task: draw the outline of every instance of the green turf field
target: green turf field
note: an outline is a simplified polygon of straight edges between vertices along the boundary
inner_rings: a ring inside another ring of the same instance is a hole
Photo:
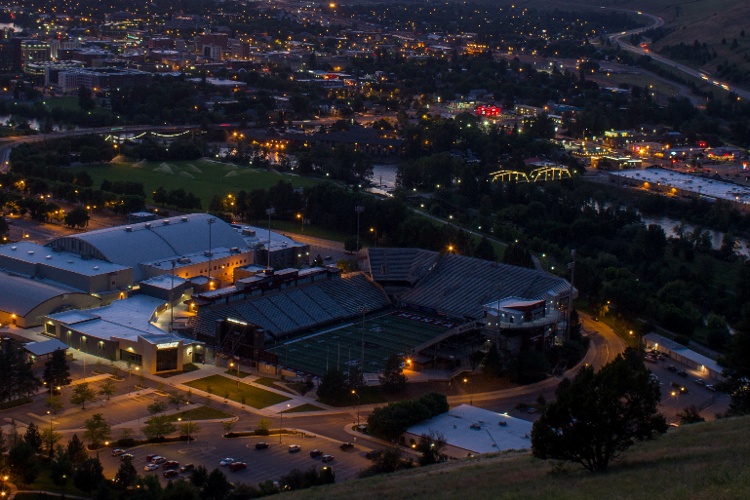
[[[294,187],[308,187],[321,181],[317,179],[309,178],[239,167],[232,165],[203,159],[191,161],[148,162],[144,161],[135,163],[123,162],[82,167],[77,170],[86,170],[91,176],[94,182],[94,187],[98,188],[103,180],[118,181],[134,181],[143,182],[149,204],[153,201],[150,194],[160,185],[169,191],[181,188],[196,195],[201,199],[204,210],[208,208],[213,195],[224,196],[229,193],[236,193],[241,190],[249,191],[260,188],[268,188],[275,185],[281,180],[292,183]]]
[[[260,409],[289,400],[290,398],[240,382],[238,385],[236,381],[221,375],[212,375],[207,377],[187,382],[185,385],[210,393],[219,398],[225,398]]]
[[[339,328],[288,342],[269,350],[279,355],[279,363],[283,366],[321,376],[328,368],[337,367],[346,373],[348,366],[359,366],[362,354],[362,344],[364,339],[364,370],[367,374],[381,371],[388,356],[394,353],[408,353],[416,346],[432,338],[448,328],[403,318],[388,314],[365,319],[363,337],[361,319]]]

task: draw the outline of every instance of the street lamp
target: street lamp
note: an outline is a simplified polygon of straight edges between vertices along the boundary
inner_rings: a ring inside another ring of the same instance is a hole
[[[239,386],[240,380],[240,365],[239,358],[236,364],[237,370],[237,380],[236,385]],[[235,363],[232,361],[230,361],[229,366],[231,368],[235,366]]]
[[[283,422],[283,412],[289,409],[290,408],[290,404],[286,404],[286,409],[281,410],[280,413],[280,419],[279,440],[279,444],[282,444],[282,440]]]
[[[352,394],[357,397],[357,402],[358,400],[357,407],[357,429],[359,429],[360,423],[360,405],[361,399],[359,395],[357,394],[356,390],[351,390]]]
[[[300,220],[300,225],[301,223],[300,229],[302,233],[304,229],[304,218],[302,214],[301,213],[297,213],[299,214],[296,214],[296,218]]]
[[[463,380],[464,384],[466,384],[470,397],[470,405],[474,406],[473,405],[473,395],[471,389],[471,385],[468,383],[470,382],[468,378],[464,378]]]

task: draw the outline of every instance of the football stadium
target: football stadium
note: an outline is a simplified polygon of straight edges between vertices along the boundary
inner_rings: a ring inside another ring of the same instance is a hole
[[[563,339],[566,328],[567,307],[576,290],[564,279],[539,271],[452,254],[446,254],[418,249],[374,248],[368,250],[364,272],[344,274],[333,266],[317,268],[270,271],[259,268],[255,274],[236,281],[234,287],[201,293],[193,296],[198,313],[191,319],[192,335],[198,340],[216,346],[216,356],[237,359],[278,373],[319,376],[329,368],[336,367],[346,372],[350,367],[360,367],[368,380],[375,380],[391,353],[401,355],[408,367],[416,370],[452,373],[470,369],[469,359],[472,353],[485,348],[488,340],[496,342],[504,355],[511,356],[525,349],[544,349]]]

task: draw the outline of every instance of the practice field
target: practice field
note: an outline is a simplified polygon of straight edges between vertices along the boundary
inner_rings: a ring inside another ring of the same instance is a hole
[[[260,409],[289,400],[290,398],[243,383],[220,375],[212,375],[207,377],[187,382],[185,385],[210,393],[219,398],[225,398]]]
[[[240,190],[250,191],[254,189],[273,187],[280,181],[291,182],[294,187],[309,187],[321,181],[317,179],[257,170],[208,160],[189,161],[149,162],[145,161],[134,163],[121,162],[83,167],[76,170],[86,170],[94,181],[94,187],[98,188],[103,180],[143,182],[148,202],[153,202],[152,193],[158,187],[163,187],[169,191],[181,188],[188,192],[192,192],[201,199],[204,209],[208,208],[213,195],[224,196],[229,193],[236,194]]]
[[[388,356],[394,353],[408,353],[416,346],[457,325],[422,314],[400,310],[387,314],[364,319],[364,336],[361,320],[352,322],[342,327],[290,341],[268,350],[278,354],[280,364],[289,368],[320,376],[329,368],[337,367],[346,373],[349,366],[359,366],[364,342],[364,372],[371,373],[381,371]]]

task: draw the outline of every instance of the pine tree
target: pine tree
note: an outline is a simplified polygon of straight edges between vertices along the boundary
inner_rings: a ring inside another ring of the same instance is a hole
[[[65,387],[71,383],[69,368],[66,357],[65,349],[57,349],[52,354],[49,360],[45,363],[45,367],[42,379],[46,384],[49,392],[51,393],[58,387]]]
[[[31,421],[28,426],[26,431],[24,435],[24,440],[36,453],[40,452],[43,443],[42,438],[37,426]]]

